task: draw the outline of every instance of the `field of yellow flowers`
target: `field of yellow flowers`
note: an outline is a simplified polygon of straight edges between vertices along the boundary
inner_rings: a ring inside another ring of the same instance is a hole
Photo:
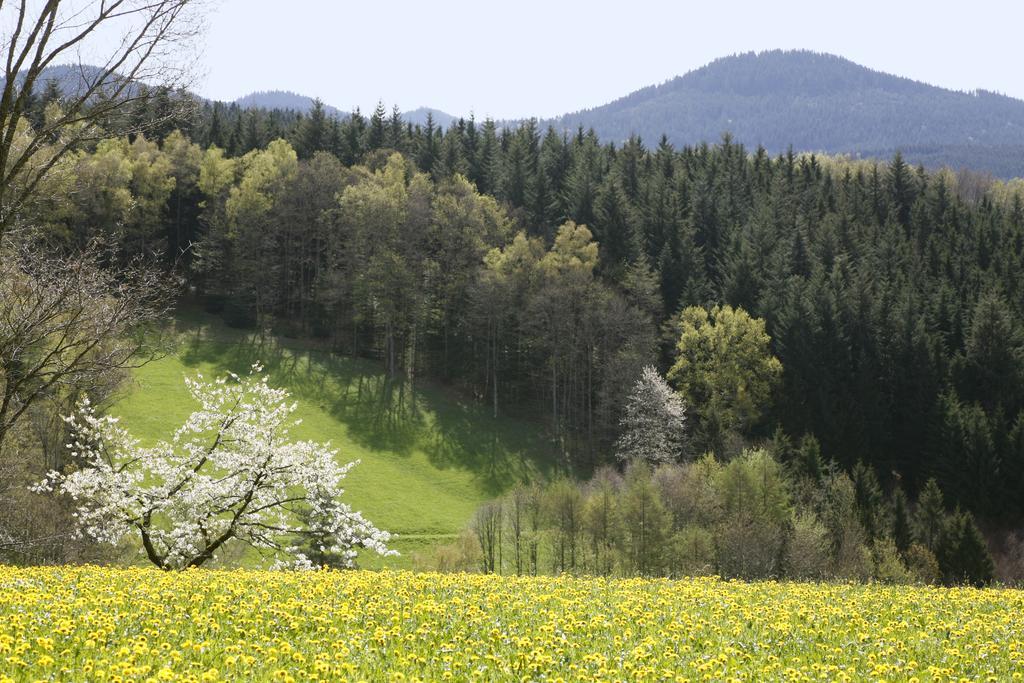
[[[395,572],[323,572],[199,571],[166,574],[153,569],[57,568],[0,568],[0,671],[1,681],[436,680],[862,680],[1020,679],[1024,667],[1024,592],[1008,590],[941,589],[824,584],[744,583],[702,579],[676,581],[506,577]]]

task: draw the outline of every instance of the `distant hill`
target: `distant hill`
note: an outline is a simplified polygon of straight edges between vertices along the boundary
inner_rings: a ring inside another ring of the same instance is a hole
[[[602,140],[621,141],[636,133],[652,145],[665,133],[676,146],[717,141],[725,131],[749,146],[762,145],[775,154],[792,146],[796,151],[820,151],[886,157],[901,148],[911,160],[929,165],[965,166],[1003,176],[1024,176],[1024,101],[985,91],[958,92],[871,70],[841,57],[804,51],[770,51],[725,57],[660,85],[647,87],[603,106],[564,115],[546,122],[563,129],[594,128]]]
[[[403,113],[402,116],[404,120],[413,124],[424,126],[426,123],[428,113],[432,115],[435,126],[447,129],[449,127],[459,119],[457,117],[440,110],[425,107],[418,107],[420,108]]]
[[[273,90],[271,91],[260,91],[251,93],[235,100],[235,104],[244,109],[258,108],[269,109],[290,110],[307,113],[313,108],[315,98],[288,91]],[[346,113],[335,107],[325,103],[324,108],[326,113],[331,116],[340,117],[348,116]]]
[[[61,93],[68,97],[84,93],[86,88],[94,81],[102,76],[104,72],[101,68],[90,65],[72,65],[60,64],[46,67],[41,71],[35,82],[33,90],[37,94],[42,93],[48,82],[55,81]],[[128,95],[137,94],[136,83],[133,82],[127,86],[126,91]],[[22,83],[25,77],[25,72],[21,71],[16,78],[16,83]],[[0,78],[0,84],[5,80]]]
[[[806,51],[775,51],[728,56],[659,85],[646,87],[607,104],[540,122],[561,129],[594,128],[603,141],[621,141],[636,133],[652,146],[665,134],[676,146],[717,142],[725,131],[750,148],[762,145],[771,152],[816,151],[886,159],[899,149],[910,161],[932,167],[968,168],[1002,177],[1024,177],[1024,101],[988,91],[960,92],[873,70],[837,56]],[[313,107],[314,98],[289,91],[263,91],[249,94],[235,101],[242,108],[288,109],[306,113]],[[83,75],[94,76],[95,67],[56,66],[48,68],[37,89],[48,79],[56,79],[66,93],[80,87]],[[423,107],[403,113],[404,120],[423,126],[429,111],[438,127],[449,128],[458,118],[439,110]],[[327,113],[344,119],[349,113],[325,104]]]
[[[235,100],[235,104],[244,109],[255,108],[289,110],[307,113],[313,108],[314,98],[289,91],[274,90],[254,92]],[[432,114],[435,125],[446,128],[456,121],[456,117],[439,110],[421,107],[401,114],[404,120],[415,125],[425,125],[428,113]],[[349,113],[325,103],[324,108],[328,115],[343,118],[347,117]],[[365,116],[371,112],[363,112]]]

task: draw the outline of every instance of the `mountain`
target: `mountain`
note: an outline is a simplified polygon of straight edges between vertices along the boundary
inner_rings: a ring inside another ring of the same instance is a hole
[[[269,109],[292,110],[307,113],[313,108],[314,98],[289,91],[274,90],[254,92],[235,100],[235,104],[243,109],[258,108]],[[456,121],[456,117],[439,110],[424,107],[402,113],[402,119],[415,125],[425,125],[428,113],[432,115],[435,125],[446,128]],[[343,118],[348,116],[348,112],[344,112],[336,107],[324,103],[324,109],[328,115]],[[368,111],[363,114],[368,115]]]
[[[59,64],[45,67],[39,74],[34,84],[33,90],[37,95],[42,93],[50,81],[55,82],[60,93],[67,97],[77,96],[85,92],[90,85],[104,75],[104,70],[99,67],[85,64]],[[131,96],[138,93],[138,83],[132,82],[125,87],[125,94]],[[19,85],[24,82],[26,71],[19,71],[14,81]],[[108,84],[119,83],[123,76],[116,75],[107,79]],[[0,83],[6,82],[1,77]]]
[[[610,103],[540,122],[571,133],[581,126],[594,129],[603,141],[623,141],[633,133],[653,145],[665,134],[676,146],[715,142],[726,132],[749,147],[764,146],[769,152],[814,151],[887,159],[899,149],[909,161],[931,167],[969,168],[1002,177],[1024,177],[1024,101],[988,91],[958,92],[870,69],[843,58],[813,51],[771,51],[728,56],[664,83],[643,88]],[[313,107],[314,98],[288,91],[254,92],[235,101],[241,108],[289,109],[306,113]],[[79,87],[83,76],[93,75],[95,67],[57,66],[48,68],[40,84],[53,77],[66,93]],[[442,111],[422,107],[402,114],[406,121],[423,126],[429,111],[438,126],[447,128],[458,119]],[[349,113],[325,104],[327,114],[343,118]],[[518,125],[514,120],[500,125]]]
[[[307,113],[313,108],[314,98],[289,91],[274,90],[270,91],[260,91],[251,93],[235,100],[235,104],[244,109],[251,109],[255,108],[269,109],[290,110]],[[330,116],[343,117],[348,115],[337,108],[325,103],[324,110]]]
[[[404,120],[415,125],[425,126],[428,114],[432,115],[434,125],[446,129],[458,121],[458,117],[452,115],[437,109],[425,107],[418,107],[420,108],[403,113],[402,116]]]
[[[649,86],[605,105],[564,115],[546,122],[560,129],[594,128],[602,140],[621,141],[635,133],[652,145],[664,134],[677,146],[717,141],[725,131],[747,146],[763,145],[769,152],[780,153],[791,147],[797,151],[819,151],[886,158],[901,149],[910,160],[932,166],[968,167],[1002,176],[1024,176],[1024,101],[987,91],[959,92],[868,69],[842,57],[805,51],[774,51],[729,56],[657,86]]]

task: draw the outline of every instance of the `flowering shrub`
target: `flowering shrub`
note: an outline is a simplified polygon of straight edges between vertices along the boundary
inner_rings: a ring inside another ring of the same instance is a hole
[[[356,462],[340,465],[330,445],[288,439],[296,404],[288,401],[288,392],[270,387],[258,364],[245,379],[233,374],[209,383],[200,376],[185,381],[199,407],[169,440],[145,448],[119,425],[116,417],[98,415],[86,399],[80,404],[78,414],[67,418],[74,436],[69,447],[80,468],[69,473],[52,472],[39,490],[55,490],[76,499],[79,532],[101,542],[115,544],[136,535],[149,561],[164,570],[203,565],[229,542],[243,542],[275,558],[277,567],[311,568],[316,565],[300,549],[310,547],[318,559],[330,558],[335,565],[352,567],[359,546],[383,554],[396,554],[385,546],[390,537],[341,501],[343,479]]]
[[[59,680],[73,681],[364,680],[600,681],[923,680],[1015,680],[1024,672],[1024,637],[1020,625],[1024,592],[1009,590],[944,589],[842,584],[748,583],[703,579],[680,580],[541,578],[377,572],[162,571],[85,567],[0,568],[0,681]]]

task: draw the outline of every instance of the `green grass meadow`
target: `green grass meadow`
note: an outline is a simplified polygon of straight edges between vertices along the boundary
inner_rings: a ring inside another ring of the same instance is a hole
[[[433,385],[417,385],[414,390],[386,382],[381,364],[371,361],[339,356],[300,344],[228,328],[216,317],[190,311],[178,315],[173,324],[173,351],[135,370],[129,384],[109,409],[132,434],[147,444],[169,437],[195,407],[183,379],[201,372],[209,380],[231,371],[242,374],[257,360],[265,366],[272,385],[287,388],[299,405],[296,415],[303,421],[292,433],[296,438],[330,442],[343,462],[362,461],[347,477],[345,500],[379,527],[399,535],[392,544],[402,555],[396,558],[364,557],[362,566],[412,567],[413,555],[452,540],[466,525],[478,505],[521,482],[548,475],[551,447],[535,425],[510,418],[493,418],[486,409]],[[249,554],[233,560],[253,565],[259,558]]]

